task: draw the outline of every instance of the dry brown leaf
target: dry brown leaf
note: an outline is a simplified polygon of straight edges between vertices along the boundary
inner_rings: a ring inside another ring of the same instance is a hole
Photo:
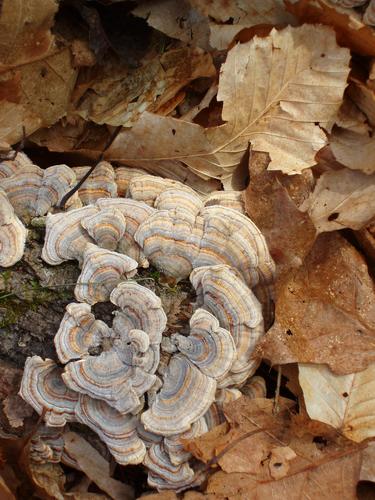
[[[337,374],[346,374],[365,369],[367,365],[375,360],[374,342],[375,338],[375,298],[374,287],[363,258],[349,243],[336,233],[328,233],[319,236],[313,248],[300,269],[292,271],[280,279],[276,286],[276,318],[274,326],[266,334],[263,344],[263,355],[275,365],[297,362],[327,363]]]
[[[3,500],[16,500],[16,498],[10,490],[4,480],[2,476],[0,474],[0,498]]]
[[[264,234],[271,254],[277,265],[277,273],[282,273],[291,268],[300,266],[314,243],[316,231],[309,215],[301,212],[292,200],[287,190],[281,183],[276,173],[267,171],[267,155],[256,153],[251,156],[250,167],[250,184],[244,193],[246,212]],[[311,189],[311,184],[309,180],[301,176],[294,176],[289,178],[291,182],[296,177],[300,180],[306,179],[306,184],[292,185],[288,185],[289,191],[293,191],[296,198],[298,193],[306,193],[306,185]]]
[[[268,25],[272,26],[279,25],[295,24],[296,20],[291,14],[287,12],[282,0],[234,0],[230,2],[223,0],[214,0],[209,2],[202,0],[190,0],[190,3],[200,12],[204,15],[217,22],[210,21],[210,42],[213,47],[220,50],[225,50],[233,39],[241,30],[259,25]],[[226,22],[229,24],[221,24]]]
[[[369,122],[373,128],[375,125],[375,94],[374,89],[370,87],[360,80],[360,79],[352,77],[351,79],[351,83],[348,88],[348,95],[350,98],[362,112],[366,115]]]
[[[368,443],[366,448],[362,451],[362,462],[360,476],[360,480],[364,481],[368,481],[375,482],[375,442],[373,441]]]
[[[341,103],[348,72],[349,52],[337,46],[333,34],[328,28],[306,25],[298,28],[289,27],[279,32],[274,29],[266,39],[257,37],[246,43],[235,46],[229,51],[226,62],[222,66],[217,99],[223,102],[222,118],[228,123],[207,129],[195,124],[168,117],[161,117],[145,111],[131,130],[120,133],[108,151],[107,158],[136,166],[168,162],[172,166],[182,164],[202,176],[221,178],[230,178],[247,150],[250,141],[254,150],[269,152],[271,159],[269,170],[281,170],[289,174],[298,173],[315,163],[315,153],[325,145],[327,138],[317,122],[325,126],[332,120]]]
[[[78,71],[72,67],[71,54],[69,48],[64,48],[44,58],[0,75],[0,85],[13,80],[17,76],[17,87],[2,103],[0,111],[0,140],[12,144],[20,140],[23,136],[22,126],[28,136],[39,128],[51,125],[59,120],[66,113]]]
[[[368,226],[364,228],[359,231],[354,232],[355,237],[366,255],[375,262],[375,219]]]
[[[346,375],[336,375],[325,365],[299,364],[299,380],[303,391],[306,408],[310,418],[324,422],[337,429],[349,439],[358,442],[375,436],[375,364],[373,363],[363,371]]]
[[[28,465],[28,471],[31,479],[34,484],[39,497],[44,500],[64,500],[64,487],[66,478],[62,468],[59,464],[53,463],[38,464],[31,462]]]
[[[26,403],[21,397],[16,394],[10,395],[5,398],[2,403],[3,405],[3,410],[9,422],[12,427],[19,427],[23,426],[25,418],[32,416],[33,410],[31,406]]]
[[[58,8],[57,0],[4,0],[1,2],[0,21],[0,72],[4,70],[44,58],[50,51],[53,45],[54,40],[50,30],[53,24],[54,16]]]
[[[197,46],[207,50],[209,47],[209,26],[208,19],[197,11],[193,9],[187,0],[180,0],[177,2],[174,0],[148,0],[135,8],[132,12],[134,15],[144,18],[150,26],[166,34],[170,37],[180,40],[190,45]]]
[[[294,500],[299,500],[303,498],[319,498],[319,500],[354,500],[356,496],[356,486],[358,479],[361,456],[359,450],[349,451],[343,456],[327,456],[323,453],[319,456],[309,456],[306,452],[305,466],[293,471],[283,479],[258,482],[251,476],[241,473],[227,474],[223,471],[219,471],[209,478],[208,485],[206,491],[220,499],[222,495],[225,499],[236,500],[256,500],[266,498],[272,498]]]
[[[354,11],[354,9],[345,9],[339,6],[337,1],[335,5],[327,0],[284,0],[285,5],[287,10],[298,18],[302,23],[311,23],[322,24],[334,27],[337,35],[338,44],[351,48],[355,52],[364,55],[375,55],[375,32],[373,28],[362,24],[361,15]]]
[[[79,434],[72,432],[65,432],[64,435],[65,448],[70,456],[79,464],[80,468],[99,488],[110,496],[113,500],[131,500],[135,498],[133,488],[110,477],[110,465],[95,448],[94,448],[84,439]]]
[[[300,209],[307,209],[312,221],[314,224],[318,233],[343,229],[346,228],[359,229],[368,224],[371,219],[375,216],[375,173],[372,175],[367,175],[359,171],[355,171],[348,169],[343,169],[325,172],[321,175],[311,196]]]
[[[95,123],[129,127],[135,124],[141,113],[147,110],[155,113],[178,93],[180,89],[196,78],[205,77],[215,77],[216,71],[209,54],[198,48],[183,47],[178,49],[173,49],[156,56],[138,68],[130,70],[128,66],[111,59],[101,70],[96,78],[88,85],[85,93],[80,96],[77,112],[82,117]]]
[[[142,499],[140,498],[147,500],[177,500],[178,497],[177,497],[176,493],[169,491],[165,491],[165,492],[142,495],[141,497],[137,497],[137,500]]]
[[[355,487],[359,476],[361,448],[343,439],[339,444],[327,437],[324,445],[314,441],[314,436],[301,433],[301,437],[295,437],[290,417],[290,408],[293,402],[280,398],[280,411],[277,415],[273,414],[274,401],[270,399],[253,399],[241,398],[225,407],[225,412],[231,428],[228,434],[217,440],[217,448],[223,448],[211,458],[209,465],[219,465],[223,470],[210,477],[205,493],[216,498],[252,500],[262,498],[314,498],[318,490],[320,498],[335,500],[355,499]],[[201,437],[194,441],[197,448],[204,443]]]

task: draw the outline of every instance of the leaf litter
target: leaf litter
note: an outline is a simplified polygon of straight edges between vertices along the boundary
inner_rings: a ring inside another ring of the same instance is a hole
[[[289,498],[356,499],[360,481],[366,481],[374,493],[375,408],[374,404],[375,326],[374,264],[375,260],[375,94],[374,73],[375,35],[368,1],[353,9],[342,2],[216,0],[212,2],[163,0],[131,2],[114,0],[73,2],[48,0],[2,0],[0,8],[0,138],[2,154],[21,142],[34,162],[47,168],[58,159],[69,165],[90,165],[100,155],[117,125],[123,127],[104,156],[116,166],[136,167],[155,175],[180,180],[204,196],[212,192],[241,186],[245,211],[263,233],[276,265],[276,276],[268,306],[275,304],[274,318],[256,354],[263,360],[256,374],[264,377],[268,397],[250,397],[244,385],[240,399],[223,404],[222,423],[200,437],[183,441],[183,447],[193,455],[199,471],[207,478],[198,489],[178,493],[152,490],[146,484],[141,465],[126,467],[116,465],[98,438],[76,426],[65,432],[65,462],[33,463],[28,450],[42,423],[17,396],[22,370],[7,359],[0,360],[1,397],[0,418],[0,496],[5,499],[24,498],[58,499],[143,498],[166,500]],[[180,318],[181,296],[168,299],[173,318]],[[4,296],[8,294],[5,275],[1,270]]]

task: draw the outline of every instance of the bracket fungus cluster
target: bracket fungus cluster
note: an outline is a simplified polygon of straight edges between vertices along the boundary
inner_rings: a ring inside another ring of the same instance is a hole
[[[140,170],[123,167],[116,170],[103,161],[81,187],[72,206],[65,213],[53,213],[53,207],[88,169],[57,166],[42,170],[30,163],[23,170],[7,165],[2,168],[5,173],[0,180],[0,253],[1,265],[11,265],[21,257],[27,231],[18,218],[46,214],[46,230],[42,258],[48,264],[56,266],[67,260],[76,260],[81,270],[75,289],[76,302],[68,305],[54,340],[58,361],[32,356],[26,360],[20,394],[43,418],[48,431],[37,438],[33,450],[37,460],[64,460],[62,429],[74,421],[91,428],[106,445],[116,461],[122,465],[143,463],[148,470],[148,480],[151,487],[179,491],[198,484],[204,479],[204,474],[184,446],[184,440],[199,436],[221,422],[223,403],[239,398],[241,386],[250,395],[264,393],[264,385],[258,381],[250,387],[249,382],[259,363],[255,349],[264,332],[262,306],[251,289],[257,286],[267,287],[273,282],[274,265],[263,236],[256,226],[244,215],[242,199],[239,192],[216,192],[205,198],[180,182],[149,175]],[[167,317],[160,298],[150,289],[136,282],[137,269],[150,264],[176,281],[189,278],[197,296],[191,317],[181,330],[167,328]],[[115,309],[111,325],[97,319],[91,307],[98,302],[110,302]],[[12,248],[13,256],[6,255],[6,247]]]

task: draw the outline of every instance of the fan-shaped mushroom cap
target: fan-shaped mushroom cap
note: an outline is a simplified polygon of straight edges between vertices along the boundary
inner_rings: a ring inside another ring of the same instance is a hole
[[[214,379],[205,375],[189,360],[184,356],[179,354],[172,357],[165,375],[163,385],[160,391],[157,395],[149,410],[142,414],[141,419],[146,429],[152,432],[166,436],[180,433],[185,431],[206,412],[214,400],[216,388],[216,383]]]
[[[115,172],[111,164],[106,161],[103,161],[98,164],[90,175],[81,186],[78,191],[79,196],[83,204],[86,205],[90,204],[101,198],[109,198],[117,196],[117,186],[115,180]],[[92,167],[74,167],[73,170],[75,173],[78,181],[80,181],[89,170]]]
[[[35,165],[28,165],[23,168],[16,171],[16,174],[2,180],[0,185],[7,194],[9,200],[18,216],[22,218],[36,215],[35,209],[39,189],[42,183],[43,175],[43,170]]]
[[[122,279],[131,277],[136,274],[138,265],[136,261],[125,255],[99,248],[95,245],[88,243],[85,248],[83,255],[83,261],[82,270],[77,282],[74,292],[77,300],[83,302],[90,304],[94,304],[98,302],[103,302],[109,300],[110,294]]]
[[[146,453],[146,447],[142,440],[138,437],[137,428],[137,418],[129,415],[123,415],[103,401],[81,395],[75,411],[77,419],[80,423],[85,424],[98,434],[101,440],[105,442],[109,450],[119,464],[125,465],[130,464],[138,464],[142,462]]]
[[[142,405],[139,397],[146,392],[153,384],[155,380],[155,375],[149,374],[138,368],[125,364],[114,350],[103,351],[99,356],[89,356],[82,360],[71,362],[65,366],[65,370],[62,376],[64,381],[68,387],[82,394],[86,394],[92,398],[104,400],[111,406],[124,414],[138,411]]]
[[[8,157],[13,159],[5,159],[0,162],[0,181],[4,178],[12,176],[15,173],[21,168],[23,168],[33,164],[31,160],[27,156],[24,152],[17,152],[14,158],[14,151],[11,151]]]
[[[216,205],[222,206],[236,210],[242,214],[246,214],[244,200],[242,191],[216,191],[211,193],[205,198],[204,203],[205,207]]]
[[[202,225],[192,213],[177,208],[172,210],[162,210],[158,211],[152,215],[144,222],[140,226],[135,235],[135,239],[142,248],[148,260],[162,272],[179,280],[186,278],[190,273],[193,267],[193,263],[198,256],[200,243],[203,233]]]
[[[84,228],[100,247],[106,249],[114,251],[117,247],[119,241],[124,235],[126,227],[126,222],[122,213],[118,209],[104,209],[97,213],[82,219],[81,222],[82,227]]]
[[[134,239],[134,235],[140,224],[148,218],[155,210],[144,203],[129,199],[115,198],[117,199],[99,199],[96,204],[101,210],[110,208],[119,210],[125,218],[126,224],[126,230],[118,245],[117,251],[121,252],[138,261],[139,265],[143,267],[148,267],[148,262],[145,257],[142,249]]]
[[[129,167],[124,166],[115,168],[115,179],[117,186],[117,192],[119,197],[125,197],[128,189],[129,183],[132,178],[147,174],[145,170]],[[1,169],[1,163],[0,166]]]
[[[199,481],[194,471],[187,462],[185,462],[179,465],[174,465],[170,462],[169,457],[162,444],[153,444],[147,452],[143,462],[145,466],[149,469],[148,480],[149,485],[159,490],[170,489],[174,490],[177,492],[196,486],[202,482],[203,478]]]
[[[238,269],[246,282],[251,286],[257,284],[259,280],[264,284],[272,281],[274,273],[274,264],[267,247],[264,237],[251,220],[237,211],[229,208],[219,206],[203,207],[198,216],[183,209],[163,210],[158,211],[141,224],[135,234],[135,239],[143,249],[146,256],[155,266],[166,274],[179,279],[186,278],[194,268],[207,265],[227,264]]]
[[[189,213],[195,215],[202,209],[203,203],[201,199],[194,191],[190,190],[184,190],[176,188],[170,188],[160,193],[155,200],[154,207],[159,210],[172,210],[177,208],[180,210],[185,210]]]
[[[242,395],[241,391],[235,388],[225,388],[221,389],[218,389],[216,393],[215,400],[216,404],[220,405],[218,406],[223,406],[223,405],[234,401],[240,398]]]
[[[209,265],[226,264],[238,269],[246,283],[252,286],[259,282],[266,283],[272,282],[274,278],[275,266],[270,254],[264,237],[260,231],[250,219],[237,211],[223,206],[209,206],[200,211],[204,221],[204,233],[202,238],[198,257],[193,263],[193,268]]]
[[[205,433],[209,430],[207,423],[204,417],[201,417],[199,420],[192,424],[189,430],[183,433],[171,436],[166,437],[163,441],[165,450],[168,454],[170,462],[174,465],[178,465],[182,464],[187,461],[191,457],[191,453],[184,448],[184,440],[190,441],[196,438]]]
[[[161,436],[153,433],[146,430],[143,425],[141,421],[138,418],[137,423],[137,431],[138,435],[142,440],[144,443],[147,449],[151,447],[154,444],[162,443],[163,437]]]
[[[8,267],[13,265],[21,259],[23,255],[27,234],[27,230],[15,214],[12,206],[9,202],[5,193],[0,187],[0,266],[4,267]]]
[[[233,363],[236,358],[236,350],[234,341],[229,331],[219,326],[219,321],[210,313],[203,309],[197,309],[190,320],[190,333],[188,337],[178,334],[172,334],[172,340],[180,351],[186,356],[205,374],[217,380],[223,378],[230,370]]]
[[[260,304],[252,292],[234,269],[224,265],[208,266],[195,269],[190,276],[190,280],[197,293],[197,306],[202,307],[210,312],[219,320],[220,326],[229,331],[233,337],[237,352],[237,359],[232,366],[231,371],[235,373],[241,372],[257,365],[257,361],[251,361],[251,356],[257,344],[264,332],[262,313]]]
[[[64,444],[63,433],[63,427],[48,427],[43,425],[38,427],[38,428],[30,440],[30,448],[29,455],[32,462],[37,463],[59,463],[61,460]]]
[[[85,217],[92,215],[98,212],[98,208],[92,206],[88,206],[68,211],[70,212],[55,214],[48,214],[46,221],[46,234],[42,254],[43,260],[49,264],[53,265],[57,265],[67,260],[72,260],[76,259],[81,261],[86,244],[93,241],[85,230],[81,227],[81,220]]]
[[[267,392],[266,383],[263,377],[259,376],[254,376],[247,381],[241,388],[241,393],[251,398],[265,398]]]
[[[38,356],[27,357],[25,365],[19,394],[26,402],[32,406],[39,415],[44,414],[44,419],[48,426],[62,427],[68,422],[74,421],[74,409],[78,400],[78,394],[66,387],[61,377],[62,370],[52,360],[48,359],[44,360]]]
[[[60,202],[62,198],[76,183],[76,177],[72,169],[67,166],[62,164],[49,167],[43,171],[43,175],[39,189],[37,193],[34,210],[35,210],[35,215],[40,216],[44,215],[53,207],[57,206]],[[70,198],[68,205],[71,205],[78,200],[78,194],[76,194]]]
[[[147,333],[151,344],[161,344],[162,333],[165,329],[167,322],[167,318],[162,306],[161,300],[153,291],[132,281],[119,284],[112,292],[110,298],[111,302],[119,307],[121,311],[115,313],[113,324],[114,331],[120,332],[134,330],[141,330]]]
[[[141,175],[131,179],[128,187],[127,196],[133,199],[133,200],[142,201],[151,206],[154,206],[155,200],[162,192],[172,188],[182,191],[187,191],[194,194],[194,192],[191,188],[176,180],[168,179],[151,175]]]
[[[64,195],[72,188],[76,181],[76,177],[72,169],[65,165],[55,165],[43,170],[35,165],[29,164],[24,167],[17,169],[13,175],[0,181],[1,185],[8,195],[8,197],[16,212],[20,217],[25,218],[44,215],[53,207],[59,203]],[[70,205],[77,200],[77,195],[70,200]]]
[[[89,354],[89,349],[100,345],[103,338],[110,336],[110,329],[105,323],[99,320],[95,320],[95,316],[91,313],[91,309],[90,305],[83,303],[72,303],[67,305],[65,314],[60,324],[59,329],[54,338],[55,347],[60,362],[65,363],[73,359],[77,359],[85,356]]]

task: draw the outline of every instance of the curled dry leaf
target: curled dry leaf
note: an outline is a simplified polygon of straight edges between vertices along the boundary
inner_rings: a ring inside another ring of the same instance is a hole
[[[315,226],[318,233],[329,231],[339,230],[348,227],[352,229],[360,229],[368,223],[375,216],[375,174],[371,175],[367,175],[361,172],[348,169],[342,169],[325,172],[321,175],[311,196],[301,208],[308,207],[308,213]]]
[[[134,496],[133,488],[110,477],[110,465],[89,443],[78,434],[74,432],[64,432],[65,447],[69,456],[71,456],[78,464],[80,468],[99,488],[110,496],[114,500],[132,500]]]
[[[327,126],[336,113],[341,103],[348,73],[349,52],[337,46],[333,32],[325,27],[304,25],[298,28],[288,27],[281,31],[273,30],[267,38],[255,38],[244,44],[234,46],[229,52],[221,71],[217,100],[223,101],[222,118],[228,123],[207,129],[196,124],[145,112],[130,131],[122,131],[107,152],[108,159],[146,168],[148,164],[184,165],[203,177],[230,178],[246,152],[250,141],[254,150],[269,152],[271,159],[269,170],[281,170],[289,174],[298,173],[315,163],[315,153],[326,144],[326,136],[317,123]],[[283,67],[283,78],[278,78]]]
[[[346,9],[337,5],[339,3],[326,0],[315,0],[312,2],[309,0],[284,0],[285,5],[287,10],[294,15],[303,23],[322,24],[332,26],[336,31],[338,43],[343,46],[349,47],[355,52],[364,55],[375,56],[375,33],[373,29],[362,22],[360,14],[351,9]]]
[[[190,0],[190,2],[196,9],[196,10],[209,17],[210,21],[209,25],[210,29],[210,43],[212,47],[221,50],[225,50],[233,39],[241,30],[259,25],[277,26],[290,24],[294,24],[295,20],[294,16],[287,12],[284,5],[283,0],[236,0],[229,2],[221,0],[216,0],[208,2],[204,0]]]
[[[175,38],[191,45],[200,47],[204,49],[209,49],[209,32],[208,19],[197,11],[193,9],[188,0],[180,0],[177,2],[174,0],[153,0],[153,1],[144,2],[136,7],[132,12],[135,15],[146,19],[147,23],[154,28],[166,34],[171,38]]]
[[[299,364],[299,381],[303,391],[306,408],[310,418],[324,422],[339,430],[343,435],[352,440],[358,442],[375,436],[375,400],[373,396],[375,389],[375,364],[373,363],[363,371],[346,375],[336,375],[325,365]]]
[[[179,91],[192,80],[202,77],[215,77],[216,71],[209,54],[198,48],[181,47],[164,52],[161,56],[159,54],[139,67],[134,69],[129,74],[129,67],[110,60],[97,78],[90,85],[84,95],[80,97],[80,102],[77,113],[85,119],[98,124],[106,124],[116,126],[121,125],[127,127],[134,125],[142,112],[146,110],[157,113],[161,107],[174,98]]]
[[[375,321],[375,302],[374,285],[368,273],[367,267],[361,255],[336,232],[320,235],[306,259],[302,268],[290,272],[277,283],[276,322],[266,335],[263,344],[264,357],[270,360],[274,364],[283,364],[295,362],[327,363],[335,373],[346,374],[361,370],[375,360],[374,343]]]

